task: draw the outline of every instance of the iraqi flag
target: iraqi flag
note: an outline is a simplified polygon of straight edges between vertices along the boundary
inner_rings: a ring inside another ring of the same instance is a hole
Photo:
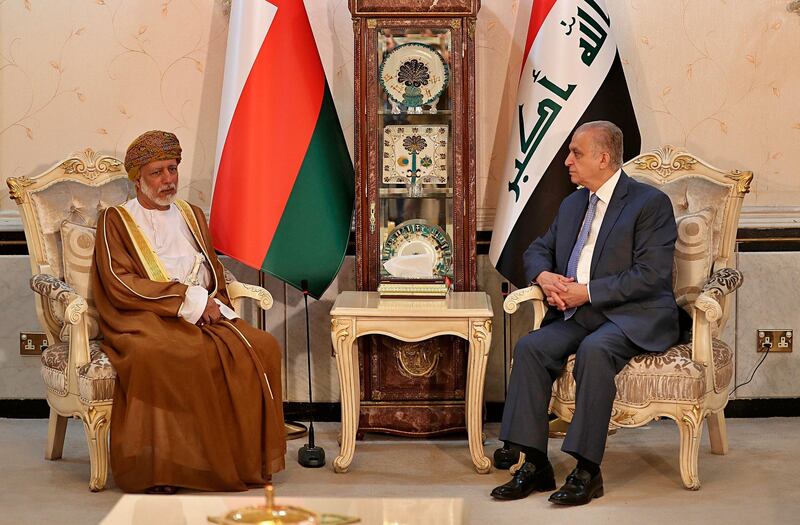
[[[347,247],[354,202],[354,171],[302,0],[234,0],[231,11],[219,127],[214,187],[210,223],[215,248],[253,268],[260,269],[300,289],[302,280],[307,280],[310,294],[318,299],[339,271]]]
[[[490,259],[497,269],[517,287],[528,286],[521,257],[529,245],[549,227],[563,198],[575,190],[564,164],[573,130],[582,123],[597,120],[608,120],[619,126],[624,134],[624,158],[628,160],[640,152],[641,138],[604,0],[534,0],[529,20],[524,58],[517,95],[517,104],[506,163],[503,171],[490,250]]]

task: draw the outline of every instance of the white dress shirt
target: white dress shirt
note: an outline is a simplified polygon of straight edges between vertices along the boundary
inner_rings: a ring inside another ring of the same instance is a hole
[[[586,284],[589,297],[589,302],[591,302],[591,294],[589,284],[591,278],[590,269],[593,254],[599,231],[609,203],[620,177],[621,169],[615,172],[595,193],[598,198],[595,214],[590,227],[588,236],[579,257],[576,274],[576,281],[580,284]]]
[[[131,215],[161,261],[167,273],[172,279],[189,285],[184,302],[178,314],[188,322],[194,324],[200,319],[208,301],[208,288],[212,279],[210,267],[182,215],[175,204],[171,204],[168,210],[145,209],[135,197],[123,205]],[[236,313],[217,299],[215,299],[223,316],[229,320],[238,317]],[[202,262],[199,266],[196,276],[196,284],[188,282],[199,256]]]

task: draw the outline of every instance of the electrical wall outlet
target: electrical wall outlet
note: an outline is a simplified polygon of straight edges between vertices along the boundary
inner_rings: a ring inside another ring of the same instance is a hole
[[[46,334],[34,332],[22,332],[20,335],[20,355],[39,356],[48,345]]]
[[[770,352],[792,352],[792,348],[793,330],[758,330],[757,335],[757,352],[766,352],[768,348]]]

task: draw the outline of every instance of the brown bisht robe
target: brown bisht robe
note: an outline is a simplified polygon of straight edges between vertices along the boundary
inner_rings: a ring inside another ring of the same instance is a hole
[[[116,484],[126,492],[139,492],[156,485],[170,485],[200,490],[223,491],[246,490],[248,485],[263,485],[271,473],[284,469],[285,439],[281,390],[281,350],[272,335],[256,329],[240,319],[219,321],[201,328],[177,316],[188,286],[169,280],[140,230],[126,225],[122,206],[104,210],[99,217],[92,275],[93,293],[104,338],[102,348],[118,373],[111,422],[111,468]],[[202,210],[181,202],[179,208],[213,269],[210,294],[231,307],[225,286],[224,270],[214,252]]]

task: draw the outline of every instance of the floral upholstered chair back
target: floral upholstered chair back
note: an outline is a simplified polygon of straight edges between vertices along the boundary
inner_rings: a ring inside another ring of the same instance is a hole
[[[673,275],[673,287],[678,305],[692,315],[695,299],[699,296],[712,273],[720,269],[734,266],[733,253],[737,231],[738,219],[744,195],[748,192],[753,172],[726,172],[713,167],[690,154],[676,150],[670,145],[636,157],[622,167],[628,175],[640,181],[656,186],[671,198],[677,225],[678,235],[676,242]],[[723,315],[714,330],[715,337],[724,326],[729,315],[727,295],[722,305]]]
[[[57,287],[64,282],[86,299],[89,305],[89,339],[95,339],[99,336],[89,283],[89,275],[94,247],[95,229],[99,212],[104,208],[122,203],[136,194],[119,159],[98,154],[88,148],[79,155],[67,159],[36,177],[8,178],[11,199],[17,202],[25,230],[33,276],[40,276],[38,285]],[[46,329],[50,343],[69,340],[69,323],[64,322],[65,304],[37,294],[36,305],[40,323]],[[42,283],[42,274],[54,278]]]

